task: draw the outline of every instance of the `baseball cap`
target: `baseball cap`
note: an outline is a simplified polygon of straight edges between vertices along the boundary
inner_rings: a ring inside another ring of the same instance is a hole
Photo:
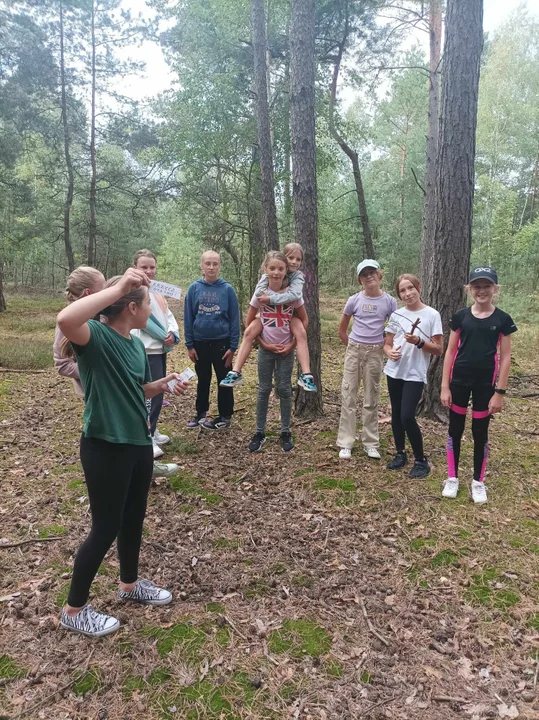
[[[471,270],[469,277],[469,284],[476,280],[482,279],[486,279],[490,280],[493,284],[498,284],[498,277],[496,271],[491,267],[486,265],[477,267]]]
[[[358,264],[357,269],[357,275],[359,276],[362,271],[367,268],[372,268],[377,269],[381,268],[378,262],[372,259],[365,259]]]

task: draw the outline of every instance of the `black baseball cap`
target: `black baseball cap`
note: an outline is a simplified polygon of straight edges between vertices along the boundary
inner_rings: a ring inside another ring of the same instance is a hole
[[[490,280],[493,284],[498,284],[498,277],[496,271],[491,267],[486,265],[477,267],[471,270],[469,277],[469,283],[481,279],[486,279]]]

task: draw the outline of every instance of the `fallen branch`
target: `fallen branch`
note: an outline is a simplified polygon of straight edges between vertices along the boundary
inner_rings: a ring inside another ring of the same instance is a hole
[[[33,369],[16,369],[0,367],[0,372],[10,373],[23,374],[45,374],[49,371],[45,370]]]
[[[35,704],[28,708],[23,710],[14,717],[18,720],[28,714],[33,713],[51,700],[58,694],[62,694],[72,686],[76,681],[78,676],[73,673],[71,680]],[[91,650],[86,660],[81,669],[81,673],[85,673],[87,671],[90,661],[95,651],[95,647],[91,649]]]
[[[54,541],[63,539],[67,536],[54,536],[52,537],[38,538],[34,538],[16,542],[12,543],[0,543],[0,549],[7,548],[13,548],[22,546],[28,544],[46,542]]]
[[[248,641],[248,639],[246,635],[241,632],[228,616],[224,615],[223,618],[226,622],[240,637],[246,641]]]
[[[468,702],[468,700],[460,697],[443,695],[432,695],[431,699],[438,702],[450,702],[450,703],[454,702],[463,704]]]
[[[402,696],[398,695],[393,697],[392,697],[381,701],[371,706],[366,712],[365,718],[366,717],[372,713],[372,711],[380,707],[400,698]]]
[[[384,637],[375,629],[370,620],[368,616],[366,608],[364,602],[362,598],[360,598],[360,604],[363,616],[366,622],[368,628],[370,632],[378,638],[386,647],[390,644],[388,640]]]

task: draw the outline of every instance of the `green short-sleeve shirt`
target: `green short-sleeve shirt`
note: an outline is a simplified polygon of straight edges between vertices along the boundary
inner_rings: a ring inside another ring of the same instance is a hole
[[[88,323],[90,330],[90,339],[87,345],[83,346],[74,345],[81,380],[85,393],[85,408],[83,416],[83,434],[87,437],[97,438],[113,443],[121,443],[137,445],[148,445],[152,443],[148,421],[148,413],[145,400],[143,385],[151,381],[151,374],[143,343],[137,338],[133,337],[129,339],[121,335],[107,325],[91,319]]]

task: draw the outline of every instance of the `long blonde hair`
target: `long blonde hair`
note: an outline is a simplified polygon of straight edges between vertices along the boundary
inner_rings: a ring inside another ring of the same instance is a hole
[[[95,268],[88,266],[80,266],[73,271],[68,277],[66,283],[65,296],[70,303],[79,299],[83,295],[84,291],[93,287],[99,279],[103,276],[101,272]]]
[[[104,277],[99,270],[90,266],[78,266],[68,277],[66,283],[65,296],[68,302],[71,303],[81,298],[85,290],[91,290],[99,279]],[[62,357],[74,357],[74,352],[70,341],[64,337],[60,344],[59,352]]]

